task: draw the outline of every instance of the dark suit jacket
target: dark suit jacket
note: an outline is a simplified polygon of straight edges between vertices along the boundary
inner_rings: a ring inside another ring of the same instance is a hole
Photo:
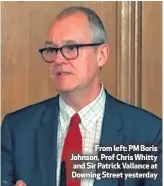
[[[57,159],[56,154],[58,121],[59,109],[59,97],[57,97],[41,102],[7,115],[4,120],[2,127],[2,180],[11,181],[21,179],[25,181],[28,186],[54,186],[56,182],[56,163]],[[102,133],[101,137],[100,144],[104,145],[115,144],[143,144],[152,145],[152,144],[160,146],[162,137],[161,136],[162,128],[161,121],[162,120],[152,114],[143,110],[124,103],[117,100],[107,93],[104,118],[103,121]],[[127,180],[115,179],[109,179],[95,180],[94,186],[162,186],[161,170],[162,164],[161,155],[161,151],[159,152],[160,169],[157,181],[142,179],[131,179]]]

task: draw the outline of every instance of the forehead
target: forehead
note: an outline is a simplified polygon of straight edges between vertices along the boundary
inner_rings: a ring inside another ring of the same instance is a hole
[[[49,28],[48,33],[47,40],[50,41],[54,42],[56,44],[64,43],[66,41],[86,42],[88,42],[90,39],[90,33],[89,24],[87,16],[80,12],[79,12],[69,15],[65,16],[59,19],[53,21]]]

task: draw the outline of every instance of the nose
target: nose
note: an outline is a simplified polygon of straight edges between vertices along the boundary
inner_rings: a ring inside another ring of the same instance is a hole
[[[62,56],[61,50],[57,50],[56,54],[54,58],[54,62],[57,64],[65,63],[66,61],[66,60],[63,55]]]

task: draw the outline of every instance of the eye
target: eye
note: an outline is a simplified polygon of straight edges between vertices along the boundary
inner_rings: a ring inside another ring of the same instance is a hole
[[[55,50],[56,49],[52,47],[48,47],[46,50],[46,53],[53,53]]]
[[[64,47],[64,50],[71,51],[76,49],[77,47],[74,45],[68,45]]]

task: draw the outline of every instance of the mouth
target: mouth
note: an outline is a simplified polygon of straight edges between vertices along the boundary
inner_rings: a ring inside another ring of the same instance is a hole
[[[70,74],[72,73],[66,72],[56,72],[56,76],[65,76]]]

